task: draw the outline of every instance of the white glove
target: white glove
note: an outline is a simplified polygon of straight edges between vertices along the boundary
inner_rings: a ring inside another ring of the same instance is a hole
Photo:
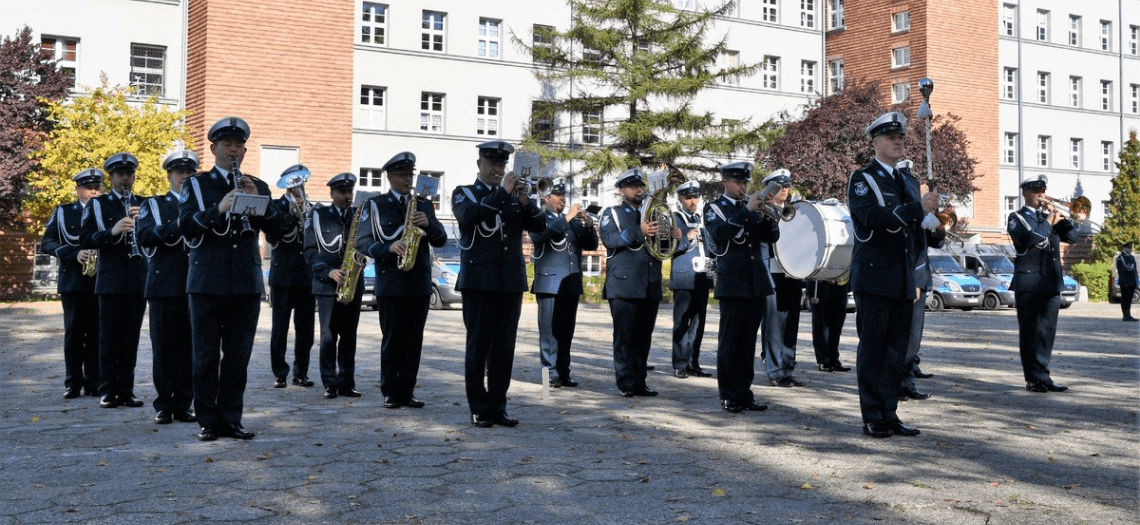
[[[928,213],[924,218],[922,222],[922,227],[927,230],[934,232],[941,224],[940,220],[932,213]]]

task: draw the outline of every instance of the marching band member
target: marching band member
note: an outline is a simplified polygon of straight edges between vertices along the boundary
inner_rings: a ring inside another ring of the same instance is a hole
[[[560,178],[554,180],[548,194],[543,198],[546,227],[543,231],[529,234],[533,245],[534,279],[531,289],[537,300],[540,356],[541,365],[550,370],[550,387],[575,387],[579,384],[570,377],[571,346],[575,328],[579,297],[583,292],[581,262],[582,250],[595,250],[598,245],[597,231],[585,211],[576,203],[570,207],[568,214],[563,215],[569,183],[568,179]]]
[[[1114,259],[1114,264],[1117,271],[1121,302],[1122,320],[1126,322],[1137,322],[1136,318],[1131,315],[1131,303],[1137,287],[1137,270],[1136,261],[1132,253],[1133,242],[1126,242],[1121,245],[1120,251]]]
[[[446,231],[435,215],[434,207],[430,200],[411,197],[416,158],[411,152],[400,152],[383,166],[389,181],[390,191],[372,198],[362,207],[361,222],[355,243],[360,252],[373,259],[375,271],[374,291],[382,336],[380,355],[381,389],[384,407],[393,409],[401,407],[420,408],[425,404],[414,396],[431,293],[431,254],[427,246],[418,246],[415,254],[409,254],[407,227],[419,229],[430,246],[441,247],[447,242]],[[411,269],[400,269],[399,263],[405,256],[414,258]]]
[[[334,176],[328,183],[332,205],[315,207],[310,212],[305,224],[304,239],[304,256],[313,277],[311,287],[316,300],[320,324],[319,365],[322,383],[325,389],[324,397],[330,399],[340,396],[356,398],[362,395],[355,387],[354,373],[357,331],[363,294],[363,280],[358,277],[351,301],[346,304],[337,300],[338,289],[344,280],[354,277],[343,269],[347,250],[354,240],[348,238],[353,223],[358,217],[352,203],[356,178],[354,174],[346,172]]]
[[[1014,261],[1015,272],[1009,288],[1014,290],[1019,331],[1019,349],[1027,390],[1038,393],[1067,391],[1068,387],[1055,384],[1050,377],[1049,366],[1055,336],[1060,303],[1060,292],[1064,287],[1060,247],[1061,242],[1072,243],[1077,241],[1076,224],[1064,216],[1046,199],[1047,178],[1041,174],[1037,179],[1026,180],[1020,184],[1024,203],[1023,208],[1010,214],[1008,220],[1008,232],[1017,254]]]
[[[101,195],[104,173],[95,167],[80,171],[72,179],[76,185],[77,201],[57,207],[48,222],[41,243],[41,252],[56,257],[58,261],[57,291],[61,298],[64,316],[65,399],[76,398],[85,393],[90,396],[96,396],[99,388],[99,304],[94,292],[96,276],[84,274],[84,267],[92,263],[91,258],[96,257],[94,250],[80,249],[80,233],[84,211],[94,197]]]
[[[803,285],[803,281],[786,275],[774,256],[775,243],[766,243],[764,249],[774,286],[774,294],[766,297],[762,324],[763,332],[761,343],[769,384],[776,387],[803,387],[805,383],[796,379],[792,374],[794,370]],[[780,190],[773,194],[772,203],[782,208],[790,196],[791,174],[787,169],[777,169],[762,180],[764,186],[774,182],[780,185]]]
[[[916,436],[920,431],[901,422],[897,415],[899,389],[909,340],[914,304],[918,297],[914,268],[917,260],[915,236],[920,235],[922,218],[937,207],[938,195],[930,192],[919,197],[916,185],[908,186],[894,167],[904,156],[906,119],[900,112],[890,112],[874,120],[866,129],[876,157],[867,167],[855,171],[849,178],[847,193],[855,236],[852,259],[851,282],[857,305],[856,323],[859,336],[857,367],[860,403],[864,433],[875,438],[886,438],[893,434]]]
[[[707,245],[708,235],[702,224],[702,216],[697,209],[700,198],[700,184],[695,180],[679,185],[676,192],[681,208],[674,213],[674,221],[681,233],[677,247],[672,256],[670,287],[673,292],[672,367],[675,378],[686,378],[690,376],[705,377],[712,376],[701,368],[699,363],[700,347],[704,335],[709,293],[712,288],[712,280],[705,271],[696,271],[693,262],[698,257],[702,257],[707,261],[712,259],[712,252]]]
[[[308,378],[311,351],[314,340],[314,320],[315,300],[312,290],[312,277],[304,256],[305,188],[303,182],[288,188],[283,196],[271,202],[284,223],[280,232],[266,232],[266,240],[272,247],[269,275],[271,315],[272,323],[270,346],[271,369],[275,379],[274,388],[285,388],[290,369],[286,356],[290,318],[293,322],[294,338],[293,384],[304,387],[313,386],[313,381]],[[299,164],[287,168],[281,175],[282,181],[296,177],[307,180],[309,171],[305,166]]]
[[[479,143],[478,177],[474,184],[455,188],[452,197],[452,207],[460,229],[461,264],[456,288],[463,293],[463,316],[466,329],[465,382],[472,423],[478,427],[485,428],[497,425],[512,427],[520,422],[506,413],[506,393],[510,384],[518,322],[521,313],[522,293],[526,291],[525,261],[522,251],[522,231],[539,232],[546,227],[545,217],[523,192],[518,191],[523,183],[514,172],[504,174],[505,165],[515,148],[502,140]]]
[[[272,231],[281,223],[276,210],[269,206],[263,216],[230,213],[238,194],[269,196],[271,191],[262,180],[232,170],[243,162],[251,129],[243,119],[230,116],[217,121],[207,133],[214,165],[210,172],[198,174],[184,181],[179,209],[179,225],[191,249],[186,288],[189,298],[193,345],[193,384],[195,412],[201,427],[198,438],[204,442],[226,437],[246,440],[255,437],[241,425],[249,360],[251,356],[263,295],[265,291],[257,231]]]
[[[811,299],[812,338],[814,351],[818,369],[823,372],[849,372],[851,368],[842,364],[840,360],[839,345],[846,316],[847,297],[850,290],[849,281],[842,284],[824,280],[814,280],[807,283],[807,294]]]
[[[181,150],[170,154],[163,162],[163,168],[168,174],[169,190],[166,194],[152,197],[143,202],[138,215],[138,244],[147,250],[148,266],[144,295],[149,305],[149,321],[152,350],[152,368],[156,397],[152,405],[156,411],[155,423],[168,424],[175,420],[182,422],[198,421],[191,407],[193,399],[192,368],[193,351],[188,298],[186,292],[186,283],[189,266],[189,250],[178,224],[179,197],[185,179],[194,175],[199,165],[199,158],[192,150]]]
[[[116,153],[104,161],[104,169],[110,176],[112,192],[93,199],[84,210],[81,243],[82,248],[99,250],[95,291],[100,303],[99,354],[101,407],[112,408],[119,406],[140,407],[144,404],[133,394],[134,372],[137,360],[138,345],[146,304],[143,294],[146,276],[146,262],[135,243],[135,223],[142,198],[131,193],[138,161],[131,153]]]
[[[913,238],[915,245],[914,250],[916,261],[914,266],[915,276],[915,284],[918,289],[918,297],[912,306],[912,323],[900,386],[899,399],[925,400],[929,398],[930,394],[917,389],[915,378],[931,378],[934,375],[925,373],[919,368],[920,358],[919,354],[925,322],[926,299],[933,287],[933,279],[928,256],[928,247],[942,248],[947,231],[940,226],[937,218],[932,215],[927,215],[923,222],[923,228]],[[916,194],[920,193],[920,183],[910,170],[911,161],[903,161],[895,166],[907,187],[907,191]]]
[[[767,405],[756,402],[750,387],[754,376],[755,346],[768,295],[773,295],[774,286],[763,256],[764,243],[775,243],[779,238],[778,221],[759,212],[761,191],[747,196],[746,191],[753,167],[750,162],[738,162],[719,167],[725,192],[719,198],[705,207],[705,221],[716,246],[716,279],[714,296],[720,301],[720,319],[717,364],[717,380],[722,409],[731,413],[767,410]]]

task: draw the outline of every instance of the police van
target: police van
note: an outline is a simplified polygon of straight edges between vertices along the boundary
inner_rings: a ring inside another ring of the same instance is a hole
[[[966,312],[981,306],[982,290],[982,283],[976,278],[966,273],[952,253],[939,248],[928,248],[928,255],[932,272],[933,288],[932,292],[928,294],[926,308],[932,311],[940,311],[946,308],[959,308]]]

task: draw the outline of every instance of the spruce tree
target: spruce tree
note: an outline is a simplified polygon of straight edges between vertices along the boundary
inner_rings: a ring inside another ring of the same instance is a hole
[[[1128,242],[1140,242],[1140,143],[1137,139],[1137,130],[1131,130],[1129,139],[1123,146],[1119,155],[1118,174],[1112,181],[1112,190],[1110,194],[1109,209],[1111,215],[1107,217],[1100,232],[1094,238],[1094,247],[1092,251],[1092,259],[1096,262],[1111,262],[1123,243]]]

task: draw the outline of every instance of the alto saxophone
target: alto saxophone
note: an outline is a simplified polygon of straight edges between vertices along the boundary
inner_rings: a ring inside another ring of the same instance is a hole
[[[344,241],[346,246],[341,269],[345,274],[337,288],[336,293],[337,300],[343,304],[350,304],[355,297],[356,288],[364,265],[363,257],[360,257],[355,245],[355,241],[360,221],[358,214],[353,216],[353,221],[347,237]]]
[[[397,259],[397,267],[401,270],[406,272],[411,270],[414,267],[419,245],[424,233],[413,221],[413,217],[416,211],[416,202],[417,197],[414,191],[409,193],[403,232],[401,238],[405,246],[405,251],[403,255],[399,255]]]

